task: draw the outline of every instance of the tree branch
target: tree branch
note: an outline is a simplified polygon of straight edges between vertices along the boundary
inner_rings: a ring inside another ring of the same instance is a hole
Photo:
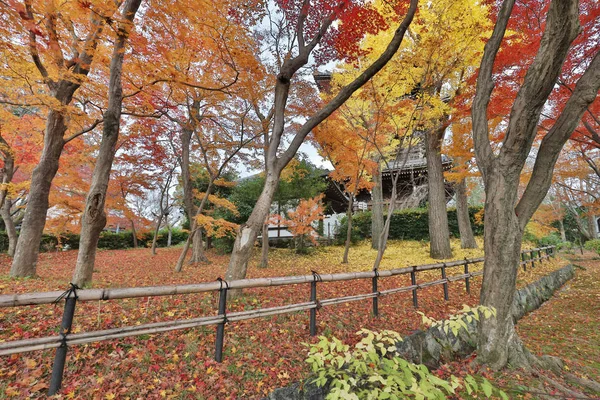
[[[476,92],[471,111],[474,146],[477,162],[484,178],[495,163],[496,158],[492,149],[489,137],[489,129],[487,115],[487,111],[494,85],[492,77],[494,63],[501,43],[504,36],[510,15],[511,15],[515,0],[509,0],[503,2],[499,12],[496,24],[491,37],[485,46],[477,80],[476,88]]]
[[[531,178],[523,195],[516,208],[516,212],[519,217],[520,225],[524,227],[544,198],[551,183],[553,171],[560,152],[562,148],[576,127],[587,108],[595,99],[600,89],[600,51],[595,56],[585,72],[578,81],[573,93],[567,102],[562,112],[550,130],[542,140],[534,166]]]
[[[379,72],[394,55],[400,46],[408,27],[411,23],[417,8],[418,0],[411,0],[409,9],[403,20],[396,30],[394,35],[384,52],[363,72],[350,83],[346,86],[329,102],[303,124],[297,132],[287,149],[276,162],[276,168],[281,171],[294,156],[302,143],[309,132],[341,106],[353,93],[361,87],[378,72]]]

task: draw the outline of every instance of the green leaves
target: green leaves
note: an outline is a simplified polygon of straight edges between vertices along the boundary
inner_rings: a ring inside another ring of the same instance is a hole
[[[331,389],[326,399],[403,399],[408,397],[418,399],[444,399],[463,386],[469,394],[482,392],[488,398],[496,390],[488,380],[484,379],[479,383],[469,374],[462,383],[453,375],[447,381],[431,373],[426,366],[413,364],[399,357],[393,355],[396,349],[394,345],[401,338],[396,332],[386,331],[376,332],[364,329],[356,333],[362,337],[352,350],[335,337],[329,339],[321,335],[318,343],[310,347],[309,355],[306,360],[317,377],[312,381],[321,387],[329,383]],[[471,308],[465,307],[464,312],[472,312]]]

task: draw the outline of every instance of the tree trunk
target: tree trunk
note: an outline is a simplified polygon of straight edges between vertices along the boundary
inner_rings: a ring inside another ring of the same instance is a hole
[[[452,257],[452,253],[450,243],[443,172],[441,153],[441,147],[446,127],[445,123],[443,126],[431,132],[425,133],[427,166],[428,178],[428,195],[429,203],[428,208],[429,218],[430,252],[430,256],[435,259],[447,259]]]
[[[264,224],[263,223],[262,235],[262,239],[261,260],[260,267],[263,268],[267,268],[268,266],[269,243],[268,229],[269,225],[268,222]]]
[[[478,358],[494,369],[502,368],[514,357],[519,355],[510,353],[514,344],[511,340],[516,338],[511,312],[516,285],[517,271],[519,267],[521,244],[523,232],[520,226],[518,217],[515,213],[515,208],[517,193],[516,180],[509,181],[503,176],[501,171],[490,171],[490,175],[487,179],[486,186],[485,217],[484,232],[485,236],[484,247],[485,255],[484,272],[480,300],[481,305],[496,308],[496,317],[482,318],[479,325],[480,329],[478,352]]]
[[[342,264],[347,264],[348,262],[349,250],[351,241],[352,227],[352,220],[353,214],[352,210],[353,206],[354,196],[350,195],[349,198],[349,202],[347,212],[347,234],[345,243],[345,247],[343,257]]]
[[[371,226],[372,232],[371,231],[372,240],[371,247],[374,249],[379,249],[379,246],[384,224],[383,211],[383,199],[382,180],[381,167],[379,164],[373,179],[375,185],[372,190],[372,222]]]
[[[49,194],[52,181],[55,176],[59,166],[59,159],[65,144],[63,136],[66,131],[65,115],[54,109],[48,113],[44,138],[44,147],[38,165],[34,168],[31,180],[30,191],[23,221],[10,272],[10,276],[15,277],[35,276],[40,243],[46,220],[46,216],[49,204]]]
[[[152,255],[156,255],[156,253],[157,241],[159,232],[163,217],[162,210],[158,217],[158,219],[153,237],[151,252],[152,252]]]
[[[138,248],[138,244],[137,233],[135,228],[135,224],[132,218],[130,221],[132,230],[132,234],[133,244],[134,248]]]
[[[176,272],[181,272],[182,270],[183,265],[192,240],[192,235],[190,234],[186,240],[183,248],[178,259],[175,269]]]
[[[0,214],[4,222],[7,235],[9,240],[8,253],[10,257],[14,256],[17,243],[18,237],[14,222],[10,212],[12,205],[12,200],[7,197],[4,199],[4,203],[0,209]]]
[[[242,279],[246,277],[247,268],[254,244],[259,233],[270,210],[270,206],[279,181],[279,174],[270,169],[266,176],[265,183],[262,191],[248,220],[239,227],[236,237],[233,250],[225,277],[226,280],[231,280]],[[230,290],[229,292],[231,297],[235,297],[241,294],[241,290]]]
[[[561,236],[561,240],[563,243],[568,241],[567,240],[564,224],[563,220],[562,218],[558,220],[559,224],[560,234]]]
[[[100,235],[106,224],[106,215],[104,209],[110,174],[116,150],[116,146],[119,136],[121,112],[123,98],[121,78],[125,52],[125,48],[131,27],[124,22],[118,25],[117,38],[114,45],[110,67],[110,74],[108,92],[108,105],[103,117],[103,134],[92,178],[92,182],[87,197],[81,224],[81,229],[78,256],[72,282],[81,287],[91,284],[98,241]],[[123,16],[128,23],[133,20],[142,0],[128,0],[124,7]]]
[[[588,231],[590,235],[590,240],[596,239],[598,236],[596,229],[597,229],[596,220],[596,216],[590,213],[587,215]]]
[[[200,227],[196,227],[192,240],[192,255],[189,261],[189,264],[202,263],[209,263],[209,260],[204,253],[203,240],[202,230]]]
[[[474,249],[478,248],[477,244],[474,237],[469,215],[468,200],[466,185],[466,181],[464,178],[456,185],[457,201],[456,210],[461,242],[461,248],[466,249]]]
[[[193,185],[190,170],[190,152],[193,129],[188,128],[184,128],[180,135],[182,143],[182,161],[181,165],[184,197],[184,204],[186,213],[190,222],[190,238],[191,242],[181,251],[185,253],[180,257],[175,269],[180,272],[183,267],[179,265],[179,261],[183,262],[191,244],[192,250],[192,256],[189,261],[190,264],[202,262],[209,262],[208,258],[204,255],[203,249],[202,234],[200,229],[196,227],[195,218],[197,212],[197,208],[194,204],[193,193]]]
[[[166,218],[166,225],[168,233],[167,242],[167,247],[171,247],[172,243],[172,228],[167,215]]]

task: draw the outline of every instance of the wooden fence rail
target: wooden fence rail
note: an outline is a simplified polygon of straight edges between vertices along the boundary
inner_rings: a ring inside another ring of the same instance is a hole
[[[57,303],[65,299],[65,307],[59,335],[6,342],[0,342],[0,356],[56,348],[57,348],[48,395],[54,395],[61,387],[68,346],[141,335],[158,333],[210,325],[217,325],[217,331],[215,347],[215,360],[222,362],[224,331],[225,323],[309,310],[310,314],[310,335],[316,335],[316,312],[318,308],[367,299],[372,299],[374,316],[378,316],[378,301],[380,297],[403,292],[412,292],[413,306],[418,307],[417,291],[423,288],[443,284],[445,301],[449,298],[448,283],[464,279],[466,290],[470,294],[470,278],[482,275],[483,271],[469,272],[469,265],[485,261],[483,257],[433,264],[429,264],[389,270],[348,273],[320,274],[315,272],[311,275],[235,280],[229,282],[219,279],[215,282],[183,285],[106,289],[79,289],[73,285],[65,292],[57,291],[20,294],[0,295],[0,307],[16,307]],[[77,302],[203,293],[206,292],[219,292],[218,315],[190,319],[158,322],[89,332],[71,333],[71,328]],[[259,288],[310,283],[310,301],[282,306],[227,313],[226,308],[227,290],[232,289]],[[317,296],[317,283],[353,280],[357,279],[372,279],[372,292],[362,294],[319,300]],[[555,255],[555,246],[548,246],[522,251],[521,256],[521,264],[525,270],[529,262],[533,268],[536,263]],[[406,274],[410,274],[412,285],[378,291],[378,279]],[[417,283],[417,272],[441,270],[441,279],[433,281]],[[464,273],[447,277],[447,268],[464,266]]]

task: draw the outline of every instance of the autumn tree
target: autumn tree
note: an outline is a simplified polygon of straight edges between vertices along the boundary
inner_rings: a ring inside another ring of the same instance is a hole
[[[348,263],[349,250],[351,242],[352,226],[352,220],[356,197],[360,190],[369,190],[374,185],[370,178],[377,169],[378,165],[373,159],[377,142],[377,128],[371,126],[366,118],[356,120],[347,103],[313,131],[313,135],[322,155],[333,164],[334,169],[330,174],[331,179],[346,193],[348,203],[346,212],[347,230],[342,263]]]
[[[29,276],[35,274],[40,241],[46,220],[51,183],[57,171],[61,154],[66,143],[97,125],[88,115],[83,115],[79,107],[71,105],[75,95],[82,85],[88,84],[86,80],[99,49],[99,45],[106,22],[111,20],[118,11],[115,2],[96,1],[84,3],[74,7],[69,3],[53,3],[26,1],[22,3],[12,2],[3,4],[5,30],[11,34],[11,40],[2,40],[2,53],[8,55],[5,70],[13,68],[22,72],[11,76],[14,85],[2,93],[2,102],[27,107],[38,107],[41,112],[47,112],[43,148],[39,163],[33,172],[29,197],[11,270],[11,276]],[[15,98],[15,86],[23,88]]]
[[[72,282],[81,287],[91,282],[99,236],[106,224],[106,215],[104,209],[107,190],[121,124],[121,116],[123,97],[122,72],[127,43],[130,33],[133,28],[133,22],[142,0],[127,0],[124,4],[120,17],[115,27],[116,32],[110,66],[110,74],[108,86],[108,101],[106,110],[103,115],[103,134],[94,169],[91,186],[87,196],[86,202],[81,222],[82,227],[80,237],[78,257],[73,277]]]
[[[282,62],[279,66],[274,91],[274,113],[269,145],[266,159],[267,163],[265,185],[256,205],[248,221],[239,228],[226,275],[227,281],[246,277],[247,265],[255,241],[269,211],[271,201],[278,183],[281,171],[293,158],[309,132],[331,114],[359,88],[363,85],[387,63],[399,47],[416,10],[417,0],[412,0],[403,20],[400,24],[385,51],[354,80],[346,86],[330,101],[294,130],[289,145],[280,150],[286,125],[285,113],[288,95],[293,84],[296,73],[308,63],[315,48],[326,40],[330,41],[335,39],[334,31],[343,44],[343,33],[361,34],[366,30],[374,32],[380,28],[380,19],[375,11],[367,5],[361,5],[348,1],[331,3],[313,4],[308,1],[282,2],[283,8],[286,15],[292,45],[285,48],[278,47],[276,52],[283,53]],[[331,29],[333,22],[342,19],[337,29]],[[351,39],[351,43],[356,43],[356,36],[346,36],[346,40]],[[356,26],[357,17],[361,19],[361,26]]]
[[[501,145],[493,147],[490,139],[491,133],[488,126],[488,110],[495,81],[494,64],[510,23],[519,17],[513,0],[503,1],[499,9],[494,30],[485,48],[477,80],[476,93],[472,108],[473,131],[476,159],[484,181],[486,197],[485,208],[484,248],[485,252],[484,273],[481,295],[481,304],[495,308],[497,313],[494,317],[482,320],[479,326],[478,360],[494,368],[501,368],[507,365],[531,365],[531,359],[516,335],[511,314],[523,232],[527,223],[543,200],[551,184],[554,167],[561,149],[572,134],[587,108],[595,99],[600,88],[600,57],[597,52],[577,72],[576,85],[557,118],[544,136],[537,152],[533,156],[535,160],[530,179],[523,194],[519,197],[520,176],[531,150],[543,108],[551,94],[565,62],[571,44],[580,32],[579,5],[576,0],[553,0],[544,14],[545,24],[537,52],[527,69],[522,82],[518,82],[518,92],[510,104],[510,113],[504,126]],[[510,37],[503,45],[510,47]],[[500,75],[504,71],[497,71],[496,80]]]
[[[321,201],[324,195],[320,195],[312,198],[300,200],[297,207],[293,210],[288,211],[286,216],[278,214],[273,215],[271,219],[274,223],[285,225],[295,238],[295,245],[296,253],[301,254],[306,254],[306,241],[308,240],[317,246],[317,241],[318,235],[313,226],[314,223],[323,219],[323,213],[324,209]]]
[[[450,143],[447,148],[449,157],[453,159],[454,163],[452,170],[445,174],[446,178],[451,182],[453,182],[456,194],[456,209],[459,231],[461,242],[461,248],[466,249],[478,248],[473,232],[470,219],[468,201],[468,187],[467,180],[475,176],[474,166],[472,162],[474,155],[472,152],[472,140],[470,120],[457,120],[451,127],[452,134]]]

